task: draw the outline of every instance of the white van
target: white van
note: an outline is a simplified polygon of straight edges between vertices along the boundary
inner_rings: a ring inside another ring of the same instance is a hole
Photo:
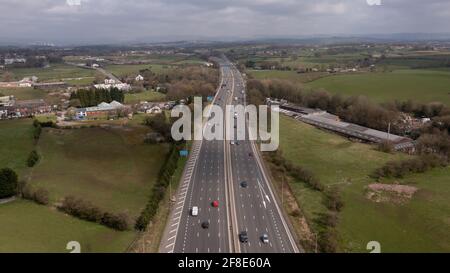
[[[194,206],[191,211],[191,215],[194,216],[198,216],[198,207],[196,206]]]

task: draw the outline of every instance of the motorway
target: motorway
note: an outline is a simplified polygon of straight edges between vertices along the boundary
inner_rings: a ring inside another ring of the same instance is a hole
[[[298,252],[298,249],[287,225],[285,221],[270,184],[270,182],[265,173],[262,161],[254,143],[249,140],[247,126],[246,122],[245,135],[247,140],[239,141],[231,146],[231,169],[233,174],[232,185],[234,189],[234,194],[239,232],[246,230],[249,237],[249,242],[240,246],[241,252],[248,253],[267,253],[271,252],[278,253],[287,253]],[[233,97],[238,99],[233,101],[234,106],[238,104],[246,105],[245,92],[245,84],[240,72],[236,69],[233,69],[234,92]],[[263,234],[267,234],[269,238],[269,244],[264,244],[261,239]],[[243,128],[236,127],[234,133],[236,139],[237,137],[237,131]],[[247,184],[247,188],[240,186],[244,180]]]
[[[274,195],[255,144],[249,140],[239,141],[239,145],[231,145],[230,141],[220,140],[204,141],[194,141],[190,157],[184,171],[180,186],[160,245],[160,253],[265,253],[269,252],[284,253],[299,252]],[[245,105],[245,83],[240,73],[228,60],[224,58],[217,60],[221,68],[221,82],[214,99],[213,103],[224,109],[226,105],[241,103]],[[247,243],[240,243],[238,234],[245,229],[248,233],[249,239]],[[200,209],[197,217],[191,216],[191,210],[195,205]],[[269,244],[264,244],[260,238],[265,233],[269,236]],[[209,229],[203,229],[201,225],[205,220],[210,223]],[[211,205],[214,200],[219,201],[219,207],[215,208]],[[240,187],[242,181],[249,183],[247,188]],[[238,129],[234,129],[234,135]]]

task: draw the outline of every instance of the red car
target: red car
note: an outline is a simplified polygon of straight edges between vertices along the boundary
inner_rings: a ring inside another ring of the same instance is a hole
[[[213,201],[212,204],[213,207],[218,208],[219,206],[219,202],[217,201]]]

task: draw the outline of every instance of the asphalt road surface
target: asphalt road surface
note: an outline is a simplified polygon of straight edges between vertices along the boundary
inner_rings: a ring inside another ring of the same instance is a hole
[[[160,247],[160,252],[169,253],[228,253],[232,252],[255,253],[266,252],[286,253],[298,251],[289,229],[275,198],[256,149],[251,140],[239,141],[239,145],[231,145],[231,141],[217,140],[210,141],[204,140],[194,142],[194,147],[184,172],[180,188],[176,194],[176,198]],[[234,104],[245,104],[245,85],[240,72],[225,58],[218,61],[221,67],[221,82],[213,102],[223,108],[227,105]],[[247,231],[249,239],[247,243],[240,243],[238,234],[243,231]],[[264,243],[261,239],[264,233],[269,236],[269,243]],[[198,206],[198,216],[192,216],[191,209]],[[201,227],[204,222],[209,222],[209,229]],[[243,181],[247,181],[248,187],[240,187]],[[213,207],[213,201],[219,201],[219,207]]]
[[[240,252],[247,253],[290,253],[298,251],[287,224],[284,219],[273,194],[272,189],[264,173],[262,166],[258,164],[259,156],[248,137],[248,132],[245,128],[246,140],[234,142],[231,146],[231,156],[234,194],[239,232],[246,231],[248,235],[248,242],[240,244]],[[233,104],[237,104],[246,105],[244,81],[240,73],[237,69],[233,69],[233,75],[235,87],[233,97],[238,99],[233,101]],[[263,234],[268,236],[268,243],[264,243],[262,239]],[[237,140],[237,131],[243,128],[236,127],[234,133]],[[242,187],[244,181],[247,187]]]

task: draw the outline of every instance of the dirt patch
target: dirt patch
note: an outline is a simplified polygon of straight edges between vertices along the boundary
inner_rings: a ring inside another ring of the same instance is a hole
[[[387,184],[376,183],[370,184],[367,188],[366,197],[370,200],[377,203],[385,203],[404,204],[413,198],[414,194],[418,191],[418,188],[411,186],[396,184]]]

